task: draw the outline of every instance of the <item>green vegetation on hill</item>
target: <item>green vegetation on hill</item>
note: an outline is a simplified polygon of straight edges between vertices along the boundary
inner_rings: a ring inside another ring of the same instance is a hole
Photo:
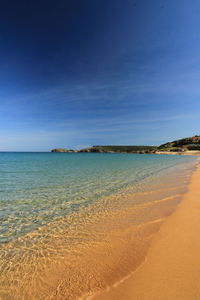
[[[189,144],[187,148],[189,149],[187,150],[195,150],[200,151],[200,144],[191,144],[190,145]]]
[[[158,150],[171,151],[178,151],[195,150],[200,150],[200,136],[196,135],[196,136],[185,138],[177,140],[163,144],[158,147]]]
[[[144,152],[144,153],[152,151],[156,151],[157,147],[155,146],[135,146],[117,145],[103,145],[101,146],[94,146],[90,148],[84,149],[82,151],[88,150],[92,152],[106,152],[127,153]]]
[[[118,145],[120,146],[114,145],[105,145],[107,146],[101,145],[103,146],[95,146],[79,150],[80,151],[74,150],[69,150],[61,148],[57,148],[50,151],[53,152],[88,152],[109,153],[154,153],[157,149],[157,147],[155,146],[128,146]]]
[[[62,148],[54,148],[56,149],[52,149],[51,152],[76,152],[78,151],[72,150],[70,148],[70,150]]]

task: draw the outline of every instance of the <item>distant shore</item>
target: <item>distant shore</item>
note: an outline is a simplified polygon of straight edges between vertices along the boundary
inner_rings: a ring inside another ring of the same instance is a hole
[[[75,153],[112,153],[147,154],[152,154],[187,155],[200,155],[200,138],[199,134],[194,136],[185,138],[162,144],[158,146],[152,145],[96,145],[78,150],[71,149],[57,148],[51,150],[51,152]]]
[[[200,207],[200,191],[199,187],[200,175],[200,163],[193,174],[188,189],[183,198],[183,200],[172,215],[164,222],[154,239],[144,262],[130,277],[108,291],[94,298],[96,300],[116,300],[120,299],[127,300],[169,300],[173,299],[180,300],[198,300],[200,297],[200,260],[199,256],[200,246],[200,240],[199,236],[200,230],[200,219],[199,215]]]
[[[51,150],[51,152],[58,153],[101,153],[120,154],[149,154],[168,155],[189,155],[198,156],[200,155],[200,151],[198,150],[194,150],[174,151],[163,151],[152,149],[142,149],[142,148],[139,150],[130,150],[126,151],[126,150],[119,151],[115,151],[104,149],[106,148],[103,149],[95,147],[90,147],[92,148],[88,148],[79,150],[70,150],[59,148]],[[136,148],[138,146],[132,146]]]

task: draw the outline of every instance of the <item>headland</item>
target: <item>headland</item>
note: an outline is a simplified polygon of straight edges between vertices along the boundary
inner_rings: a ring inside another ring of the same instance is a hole
[[[118,153],[151,154],[160,154],[183,155],[200,155],[200,136],[196,135],[196,136],[189,137],[177,140],[163,144],[159,146],[137,145],[132,146],[130,145],[97,145],[90,147],[77,150],[60,148],[56,148],[50,151],[52,152],[63,153]]]

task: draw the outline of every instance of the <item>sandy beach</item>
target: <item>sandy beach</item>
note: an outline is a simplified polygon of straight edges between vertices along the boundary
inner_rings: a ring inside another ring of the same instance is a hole
[[[199,186],[200,178],[200,165],[198,165],[192,176],[187,192],[183,197],[183,199],[175,211],[162,225],[159,231],[156,235],[150,247],[144,263],[127,279],[95,298],[97,300],[117,300],[121,299],[126,300],[170,300],[174,299],[179,300],[191,300],[200,299],[200,258],[199,254],[200,248],[200,239],[199,235],[200,229],[200,190]]]
[[[171,151],[156,151],[155,155],[156,154],[161,155],[185,155],[196,156],[200,156],[200,151],[194,151],[190,150],[190,151],[177,152]]]

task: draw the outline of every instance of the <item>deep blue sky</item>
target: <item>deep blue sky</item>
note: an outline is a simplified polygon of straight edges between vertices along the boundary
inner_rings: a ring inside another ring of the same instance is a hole
[[[78,148],[96,144],[160,144],[166,141],[200,133],[200,4],[199,0],[167,0],[163,1],[155,0],[61,0],[19,1],[0,1],[0,151],[47,151],[55,147]]]

